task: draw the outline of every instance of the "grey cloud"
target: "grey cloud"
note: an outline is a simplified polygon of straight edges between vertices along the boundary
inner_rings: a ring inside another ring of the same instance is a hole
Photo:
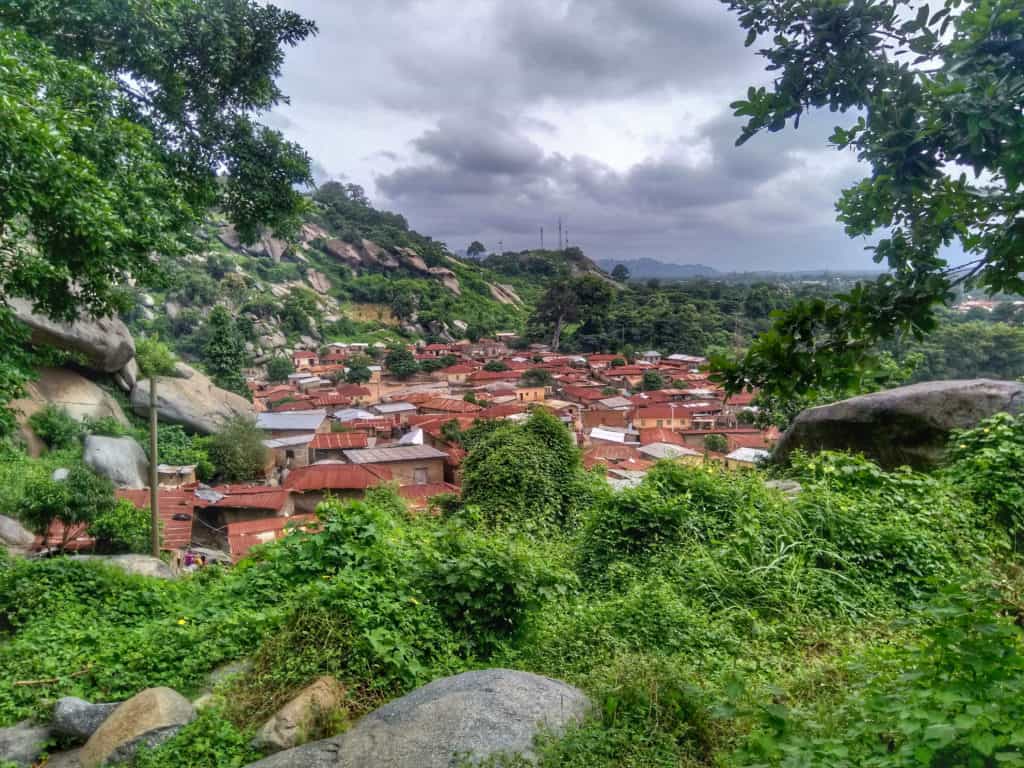
[[[762,251],[813,265],[819,242],[828,241],[851,263],[861,263],[860,246],[851,247],[831,218],[832,203],[841,188],[855,177],[857,169],[850,163],[838,173],[823,148],[831,128],[826,118],[808,120],[798,135],[790,135],[776,145],[769,137],[759,137],[740,148],[733,147],[740,123],[729,115],[712,120],[686,142],[710,146],[710,158],[695,167],[670,156],[650,158],[620,172],[591,157],[545,154],[510,121],[466,126],[443,122],[413,142],[420,155],[418,161],[375,179],[386,203],[403,211],[414,225],[456,244],[481,236],[501,239],[510,247],[532,247],[536,242],[538,227],[562,215],[590,254],[605,257],[625,256],[645,242],[646,254],[671,259],[682,242],[702,251],[706,260],[735,264],[746,258],[749,245],[761,239]],[[785,247],[764,239],[769,236],[788,243]]]

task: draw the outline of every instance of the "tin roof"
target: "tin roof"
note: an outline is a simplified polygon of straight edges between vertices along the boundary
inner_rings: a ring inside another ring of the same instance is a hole
[[[399,446],[380,448],[373,448],[358,450],[345,450],[344,455],[347,460],[358,465],[434,459],[447,459],[447,454],[430,446],[424,445],[418,446]]]
[[[316,430],[327,417],[325,410],[314,410],[310,411],[288,412],[262,412],[257,414],[257,427],[268,431],[291,430],[307,432]]]

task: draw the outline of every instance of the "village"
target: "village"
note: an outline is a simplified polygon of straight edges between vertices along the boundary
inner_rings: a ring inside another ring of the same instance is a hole
[[[546,408],[573,432],[587,469],[601,468],[613,488],[637,486],[656,462],[715,463],[737,470],[757,466],[779,435],[777,430],[755,428],[751,392],[726,398],[702,370],[704,357],[648,351],[631,362],[616,354],[559,355],[538,344],[521,351],[510,347],[514,334],[500,334],[498,338],[407,346],[421,371],[401,381],[382,365],[368,365],[369,379],[363,383],[346,383],[349,362],[384,358],[384,344],[332,343],[319,350],[297,349],[291,353],[292,372],[284,382],[269,382],[261,368],[247,371],[257,426],[264,434],[267,460],[262,483],[209,486],[197,482],[195,466],[159,465],[159,501],[163,546],[181,567],[210,561],[237,562],[255,545],[270,542],[315,519],[315,507],[326,498],[361,499],[369,489],[391,484],[414,512],[435,510],[439,499],[458,497],[465,450],[457,437],[480,421],[526,419],[533,408]],[[90,542],[84,532],[69,537],[65,531],[51,532],[68,549],[89,549]],[[148,509],[150,490],[122,488],[116,494]]]

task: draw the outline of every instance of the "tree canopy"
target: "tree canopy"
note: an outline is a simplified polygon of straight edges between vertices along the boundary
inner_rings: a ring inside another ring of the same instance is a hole
[[[1020,109],[1024,91],[1024,21],[1017,0],[947,0],[934,10],[917,0],[879,0],[872,2],[725,0],[748,32],[747,46],[764,39],[770,43],[760,51],[775,74],[772,88],[750,88],[746,98],[733,104],[736,114],[749,118],[737,144],[761,132],[796,127],[808,111],[824,108],[849,116],[830,138],[835,149],[852,151],[871,168],[868,176],[844,192],[837,203],[839,219],[851,237],[882,235],[871,248],[875,261],[886,265],[890,272],[837,297],[799,302],[781,314],[741,360],[713,360],[730,391],[753,385],[785,399],[828,389],[840,393],[854,388],[873,367],[875,342],[902,333],[920,338],[936,326],[936,308],[950,299],[955,285],[977,285],[991,292],[1022,292],[1024,268],[1024,145]],[[946,255],[959,251],[965,255],[951,262]]]

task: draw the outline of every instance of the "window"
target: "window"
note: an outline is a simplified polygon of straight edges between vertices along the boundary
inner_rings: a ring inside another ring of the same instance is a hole
[[[657,427],[659,428],[663,427],[663,420],[659,419],[656,422]]]
[[[427,484],[428,480],[428,469],[425,467],[419,467],[414,469],[414,484],[419,485]]]

